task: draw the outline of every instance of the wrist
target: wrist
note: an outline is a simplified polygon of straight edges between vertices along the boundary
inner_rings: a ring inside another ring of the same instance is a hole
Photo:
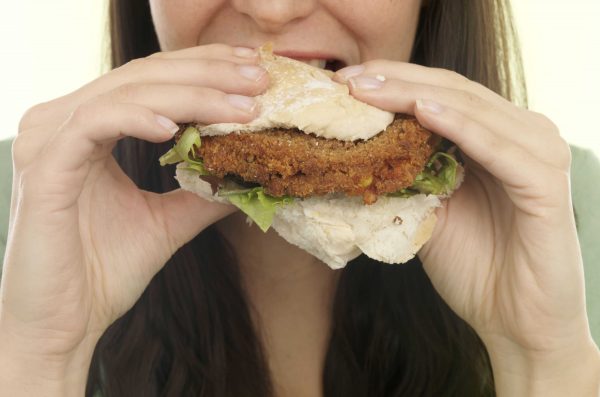
[[[84,396],[89,368],[97,339],[87,338],[75,349],[66,355],[31,354],[27,347],[13,341],[1,334],[0,339],[0,390],[7,395],[16,397],[37,395],[52,396]]]
[[[597,397],[600,393],[600,352],[591,337],[579,340],[566,349],[553,351],[531,351],[518,347],[512,341],[500,339],[485,343],[491,360],[497,395],[501,397],[506,396],[516,397],[525,396],[529,397],[542,396],[546,397],[572,395],[584,397],[589,396]]]

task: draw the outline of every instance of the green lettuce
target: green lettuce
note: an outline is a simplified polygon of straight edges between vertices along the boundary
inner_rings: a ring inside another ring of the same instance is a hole
[[[226,198],[243,212],[251,219],[265,232],[270,228],[277,208],[293,202],[294,198],[288,196],[280,197],[274,197],[265,193],[263,187],[244,188],[234,183],[228,183],[226,187],[220,186],[217,195]],[[416,178],[412,186],[387,195],[394,197],[409,197],[421,193],[439,195],[449,194],[454,190],[456,183],[458,164],[453,155],[443,152],[437,152],[431,158],[423,170]],[[192,170],[203,176],[212,175],[206,169],[201,159],[196,154],[201,145],[201,139],[199,131],[193,127],[189,127],[184,130],[175,146],[158,159],[162,166],[184,162],[187,170]]]
[[[195,127],[188,127],[182,134],[175,146],[162,156],[159,159],[160,165],[163,166],[170,164],[176,164],[181,162],[185,162],[188,169],[196,171],[201,175],[211,175],[205,168],[202,160],[196,157],[196,153],[201,145],[201,140],[199,132]]]
[[[265,233],[270,227],[273,221],[273,218],[278,207],[288,204],[295,200],[291,197],[287,196],[281,197],[274,197],[265,193],[263,187],[256,187],[252,188],[239,190],[219,190],[218,195],[222,197],[226,197],[229,201],[252,219],[259,227]]]
[[[219,187],[218,195],[226,198],[234,205],[251,218],[260,228],[264,233],[268,230],[272,223],[274,215],[278,207],[293,202],[293,198],[288,196],[280,197],[274,197],[266,194],[262,187],[256,187],[245,189],[233,183],[229,183],[226,188]],[[201,146],[201,138],[198,130],[193,127],[188,127],[182,134],[175,146],[162,156],[160,157],[159,161],[162,166],[184,162],[186,165],[185,169],[192,170],[203,176],[212,175],[206,169],[201,159],[196,156],[197,151]]]
[[[401,190],[397,192],[389,194],[389,196],[396,197],[409,197],[420,193],[425,194],[444,195],[449,194],[456,188],[458,163],[453,155],[443,152],[437,152],[430,159],[424,169],[416,178],[412,186]]]

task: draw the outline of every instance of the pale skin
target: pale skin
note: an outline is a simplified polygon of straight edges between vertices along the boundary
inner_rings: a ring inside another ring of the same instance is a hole
[[[36,106],[23,117],[14,146],[15,169],[9,239],[0,294],[0,389],[9,395],[82,396],[93,347],[106,328],[133,305],[151,279],[176,249],[209,225],[233,213],[232,207],[209,203],[181,190],[160,196],[138,190],[117,166],[109,151],[124,134],[157,143],[172,138],[172,122],[248,122],[257,114],[251,98],[266,89],[269,77],[255,66],[257,58],[251,49],[269,40],[275,43],[275,51],[332,55],[353,66],[337,73],[336,80],[349,84],[354,97],[390,111],[414,114],[427,128],[455,142],[469,158],[464,185],[438,212],[439,221],[431,239],[419,255],[435,287],[449,305],[477,331],[490,353],[499,396],[597,396],[600,392],[600,354],[590,335],[585,309],[582,264],[571,206],[569,184],[569,149],[550,120],[541,115],[516,107],[492,92],[452,72],[407,64],[414,36],[421,1],[308,0],[304,1],[218,0],[154,0],[150,2],[162,52],[119,68],[64,97]],[[264,340],[278,396],[318,396],[330,320],[328,314],[338,274],[272,234],[243,226],[244,217],[237,213],[218,222],[239,256],[243,277]]]

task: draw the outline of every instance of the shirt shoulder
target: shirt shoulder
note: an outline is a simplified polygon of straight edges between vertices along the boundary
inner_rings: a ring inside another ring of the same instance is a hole
[[[600,234],[600,214],[599,210],[600,196],[600,162],[594,153],[590,150],[572,146],[571,149],[572,155],[571,178],[573,205],[577,222],[577,227],[584,265],[586,286],[586,297],[589,321],[593,336],[597,344],[600,345],[600,287],[600,246],[598,238]]]
[[[11,152],[12,144],[12,140],[2,140],[0,143],[0,277],[2,273],[2,266],[7,237],[8,223],[12,185],[12,157]]]

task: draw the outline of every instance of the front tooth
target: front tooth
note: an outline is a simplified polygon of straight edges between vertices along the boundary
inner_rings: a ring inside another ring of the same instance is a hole
[[[313,60],[308,60],[304,62],[306,63],[317,68],[324,69],[325,67],[327,62],[326,60],[316,59],[311,59]]]

